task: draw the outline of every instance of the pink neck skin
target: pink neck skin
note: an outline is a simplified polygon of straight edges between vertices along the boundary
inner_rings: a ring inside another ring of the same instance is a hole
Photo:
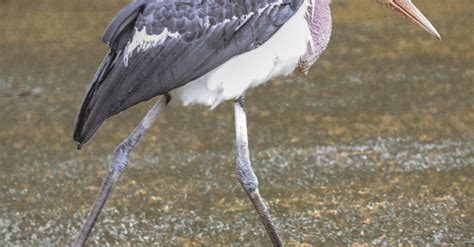
[[[299,68],[302,73],[306,75],[311,67],[321,55],[327,47],[330,39],[332,27],[332,21],[330,8],[330,4],[331,0],[308,0],[309,2],[306,13],[305,18],[308,24],[311,34],[312,39],[312,43],[309,43],[306,54],[300,59]]]

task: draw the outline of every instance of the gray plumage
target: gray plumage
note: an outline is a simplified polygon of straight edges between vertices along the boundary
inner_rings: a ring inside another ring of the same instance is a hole
[[[103,41],[109,44],[110,51],[97,71],[77,116],[73,138],[79,145],[86,143],[106,119],[136,104],[167,93],[174,89],[202,76],[234,56],[253,50],[265,42],[301,7],[303,0],[285,0],[281,1],[271,0],[240,1],[222,0],[197,1],[185,0],[167,1],[137,0],[126,6],[113,20],[103,36]],[[124,63],[125,49],[133,38],[135,33],[145,28],[148,35],[158,35],[165,31],[180,34],[175,37],[168,37],[164,42],[142,52],[136,51],[129,58],[128,64]]]

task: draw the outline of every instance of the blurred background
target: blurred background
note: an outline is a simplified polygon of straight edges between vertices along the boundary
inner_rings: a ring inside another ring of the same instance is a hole
[[[470,0],[417,0],[416,4],[438,29],[444,39],[440,43],[417,27],[370,0],[333,1],[334,32],[329,47],[306,78],[299,75],[273,81],[248,93],[248,115],[251,153],[256,172],[260,179],[261,193],[266,199],[284,240],[288,245],[434,243],[474,244],[474,81],[474,2]],[[57,0],[0,0],[0,245],[69,245],[85,218],[107,171],[111,152],[141,119],[153,102],[141,104],[109,120],[82,151],[76,151],[71,137],[75,115],[93,76],[108,48],[99,41],[107,24],[128,0],[75,1]],[[119,181],[92,233],[89,243],[118,245],[159,243],[167,245],[248,243],[252,246],[270,245],[258,218],[235,176],[233,109],[228,101],[212,111],[202,106],[181,107],[175,103],[158,119],[132,155],[131,164]]]

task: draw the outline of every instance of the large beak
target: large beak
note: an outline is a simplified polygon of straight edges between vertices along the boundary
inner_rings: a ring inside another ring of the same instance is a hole
[[[419,26],[436,38],[441,39],[441,37],[435,28],[430,22],[416,7],[410,0],[376,0],[380,3],[400,13]]]

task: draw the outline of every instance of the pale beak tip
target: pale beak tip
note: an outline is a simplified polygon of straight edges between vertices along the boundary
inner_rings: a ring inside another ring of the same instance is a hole
[[[436,38],[441,41],[442,40],[441,36],[436,29],[433,29],[431,33],[431,35],[435,37]]]
[[[426,31],[431,35],[435,37],[439,40],[441,40],[441,36],[436,29],[430,22],[416,7],[410,0],[379,0],[379,2],[386,4],[408,18],[411,21],[415,23]]]
[[[441,37],[441,36],[434,26],[430,24],[428,20],[429,25],[427,25],[427,31],[433,36],[439,40],[443,39]]]

